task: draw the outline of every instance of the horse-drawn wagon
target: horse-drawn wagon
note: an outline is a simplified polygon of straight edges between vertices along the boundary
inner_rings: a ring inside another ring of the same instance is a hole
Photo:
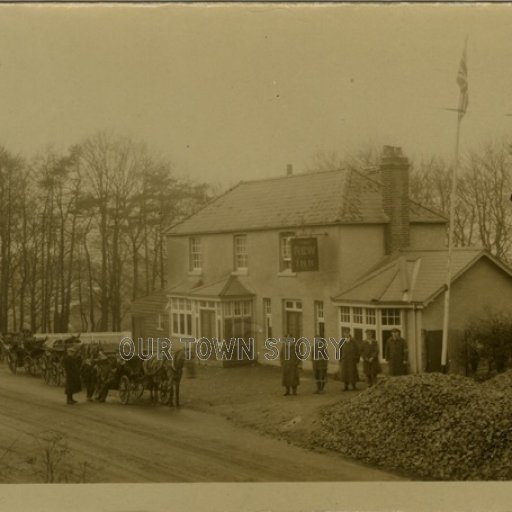
[[[25,336],[21,333],[3,333],[1,337],[2,351],[9,367],[12,373],[17,373],[19,368],[23,368],[27,374],[35,376],[39,375],[42,370],[42,361],[45,353],[44,346],[46,338],[36,338],[32,336]]]
[[[98,348],[98,355],[93,359],[94,363],[95,394],[97,400],[101,401],[105,400],[109,390],[113,389],[118,391],[119,400],[123,405],[142,398],[144,391],[149,390],[152,403],[158,402],[165,405],[173,405],[173,397],[175,393],[176,405],[179,406],[179,385],[185,360],[185,350],[177,351],[170,360],[153,356],[147,359],[143,359],[137,356],[125,361],[120,355],[118,347],[104,346]]]

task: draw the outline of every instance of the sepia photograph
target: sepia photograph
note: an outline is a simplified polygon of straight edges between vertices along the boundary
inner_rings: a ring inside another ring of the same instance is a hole
[[[370,510],[353,500],[378,495],[371,510],[422,510],[414,491],[420,483],[459,494],[458,505],[476,511],[486,488],[497,496],[512,478],[512,34],[512,4],[190,3],[4,3],[0,5],[0,477],[0,510],[19,510],[9,503],[34,488],[42,496],[25,510],[55,511],[54,491],[64,510],[124,511],[200,509],[199,501],[209,510]],[[166,489],[176,490],[170,504]]]

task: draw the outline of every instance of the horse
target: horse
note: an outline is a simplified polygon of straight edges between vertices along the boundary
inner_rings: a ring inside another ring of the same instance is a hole
[[[180,384],[182,376],[185,363],[187,359],[187,354],[191,354],[182,348],[175,353],[173,357],[172,364],[168,367],[169,381],[170,386],[169,393],[169,405],[172,406],[174,405],[173,401],[173,397],[175,397],[176,403],[176,407],[180,406],[179,398],[180,396]]]
[[[187,358],[185,349],[181,348],[173,354],[171,359],[162,359],[155,355],[143,362],[143,366],[145,377],[145,387],[150,390],[152,403],[155,404],[157,401],[165,405],[174,406],[174,399],[176,402],[176,407],[180,406],[179,396],[180,394],[180,384],[183,372],[184,365]]]

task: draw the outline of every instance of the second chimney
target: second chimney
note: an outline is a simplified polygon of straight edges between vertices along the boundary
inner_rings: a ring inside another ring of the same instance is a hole
[[[409,200],[409,171],[410,165],[408,160],[402,153],[401,147],[384,146],[381,157],[380,168],[382,187],[383,208],[390,221],[386,227],[385,240],[385,248],[386,254],[390,254],[396,250],[408,247],[410,243],[410,222],[409,215],[410,211]]]
[[[287,176],[291,176],[293,173],[293,168],[292,164],[287,164],[286,169],[286,174]]]

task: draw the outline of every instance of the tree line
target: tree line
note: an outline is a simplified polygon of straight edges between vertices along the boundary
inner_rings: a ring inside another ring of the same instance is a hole
[[[211,185],[178,179],[170,163],[151,154],[145,144],[106,132],[99,132],[62,153],[51,150],[29,160],[0,147],[0,332],[19,329],[26,324],[35,332],[69,332],[71,319],[75,331],[120,331],[126,325],[131,300],[166,287],[166,230],[172,225],[197,210],[215,195]],[[506,262],[512,263],[512,150],[508,143],[489,143],[480,149],[468,151],[461,159],[455,205],[455,245],[460,246],[480,245]],[[450,208],[451,163],[435,156],[411,163],[410,194],[415,201],[448,215]],[[316,154],[306,170],[313,171],[352,166],[364,171],[378,166],[379,152],[374,148],[368,148],[354,155],[339,156],[336,152]]]
[[[151,154],[145,144],[109,133],[100,132],[61,153],[51,150],[28,161],[0,146],[0,332],[19,330],[23,326],[28,326],[34,332],[102,331],[121,331],[126,320],[131,300],[166,286],[166,255],[165,232],[173,224],[193,212],[212,197],[212,187],[203,183],[193,183],[177,178],[170,163]]]

